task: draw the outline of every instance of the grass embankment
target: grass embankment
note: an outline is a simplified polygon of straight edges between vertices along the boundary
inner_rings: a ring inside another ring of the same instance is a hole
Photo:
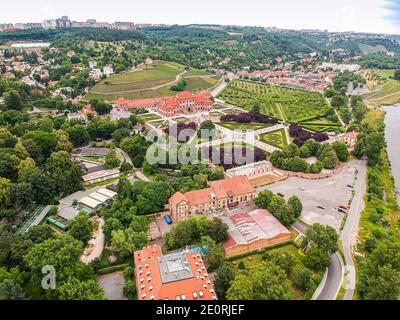
[[[176,80],[178,75],[182,75],[186,82],[185,90],[190,91],[198,91],[210,88],[216,84],[220,78],[207,72],[202,70],[192,69],[185,72],[185,66],[177,63],[165,62],[139,71],[129,72],[114,75],[96,84],[89,93],[86,98],[90,99],[95,98],[101,98],[110,101],[122,97],[132,100],[155,98],[163,96],[171,96],[178,93],[170,89],[172,85]]]
[[[382,150],[378,164],[374,167],[368,166],[367,192],[365,198],[365,209],[361,215],[358,237],[359,242],[357,246],[357,251],[364,257],[369,255],[368,247],[373,243],[375,247],[381,242],[393,238],[398,239],[400,235],[399,216],[399,209],[396,197],[394,180],[392,176],[391,169],[386,150]],[[374,130],[378,130],[383,127],[384,113],[375,109],[368,112],[365,122]],[[356,270],[358,279],[362,276],[363,268],[360,267],[365,258],[356,256]],[[383,192],[383,196],[379,197],[373,194],[378,186]],[[355,298],[359,297],[356,291]]]
[[[385,105],[392,105],[400,102],[400,81],[393,79],[394,74],[394,70],[373,70],[367,75],[372,79],[379,79],[375,81],[381,82],[382,89],[375,92],[370,93],[363,96],[369,106],[379,107]],[[380,86],[376,85],[375,87],[377,88]]]

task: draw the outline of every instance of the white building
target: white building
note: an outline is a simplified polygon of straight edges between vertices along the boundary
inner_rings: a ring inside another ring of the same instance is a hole
[[[50,19],[52,20],[44,20],[42,24],[42,27],[45,29],[53,29],[57,28],[57,21],[54,19]]]
[[[111,65],[107,65],[103,68],[103,72],[106,76],[110,76],[110,75],[114,74],[114,71],[112,66]]]
[[[340,64],[323,62],[318,68],[325,70],[327,69],[331,69],[335,71],[345,72],[346,71],[354,72],[360,70],[361,68],[361,66],[357,64]]]
[[[89,61],[89,68],[93,69],[94,68],[97,66],[97,61]]]
[[[91,78],[98,79],[100,79],[103,73],[102,73],[100,69],[93,69],[89,72],[91,73],[89,74]]]
[[[88,185],[104,181],[111,179],[118,178],[120,175],[120,170],[116,168],[114,169],[104,170],[91,173],[88,174],[83,176],[82,178],[84,182],[84,184]]]
[[[258,162],[249,164],[231,169],[226,171],[226,175],[231,178],[241,176],[245,176],[249,178],[250,179],[252,179],[263,176],[271,172],[272,172],[273,168],[272,164],[268,161],[260,161],[262,162]]]

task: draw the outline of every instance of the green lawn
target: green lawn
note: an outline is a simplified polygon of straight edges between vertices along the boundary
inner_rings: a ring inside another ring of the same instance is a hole
[[[288,145],[286,138],[286,135],[284,129],[280,129],[280,130],[264,134],[260,136],[260,140],[265,143],[276,147],[282,149]]]
[[[100,82],[93,87],[86,97],[87,99],[100,98],[110,101],[123,97],[132,100],[155,98],[163,96],[171,96],[178,93],[169,89],[172,85],[168,85],[176,80],[176,77],[184,72],[185,66],[176,63],[164,62],[152,67],[139,71],[130,72],[114,75]],[[183,76],[187,84],[185,90],[194,92],[210,88],[216,84],[220,78],[207,72],[202,70],[192,69]],[[156,87],[166,85],[159,88]]]
[[[219,105],[215,105],[214,104],[213,109],[218,110],[225,109],[226,107]]]
[[[138,118],[146,122],[148,121],[157,120],[161,119],[162,118],[157,115],[153,114],[142,114],[144,115],[139,115]]]
[[[236,80],[231,83],[228,86],[218,97],[230,104],[238,106],[250,111],[255,104],[260,105],[261,113],[270,116],[290,122],[297,122],[310,120],[319,117],[323,117],[329,109],[329,105],[323,95],[317,92],[313,92],[297,89],[275,86],[247,81]]]
[[[174,120],[178,123],[185,123],[189,121],[189,119],[184,117],[180,117],[175,119]]]
[[[257,123],[247,123],[227,122],[218,122],[217,124],[231,130],[258,130],[270,127],[272,125],[267,124]]]

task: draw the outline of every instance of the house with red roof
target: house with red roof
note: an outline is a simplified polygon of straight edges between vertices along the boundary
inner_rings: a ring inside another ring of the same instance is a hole
[[[135,270],[135,274],[138,300],[198,300],[202,301],[209,300],[217,300],[213,284],[207,271],[200,252],[183,252],[164,255],[163,256],[160,245],[148,246],[142,250],[134,252]]]
[[[238,213],[228,217],[222,217],[223,222],[227,224],[229,228],[228,232],[229,234],[227,241],[223,244],[227,258],[250,252],[253,252],[261,249],[290,241],[291,237],[291,232],[285,227],[268,211],[264,209],[258,209],[248,213]]]
[[[189,219],[190,215],[207,213],[221,209],[228,209],[237,207],[244,204],[251,203],[256,196],[256,191],[246,176],[240,176],[232,178],[211,182],[210,188],[193,191],[183,194],[179,192],[175,193],[169,200],[169,206],[172,218],[175,223],[180,221]]]
[[[343,142],[350,148],[354,148],[357,142],[358,137],[359,133],[355,131],[351,131],[353,132],[348,132],[342,135],[341,138],[342,142]]]

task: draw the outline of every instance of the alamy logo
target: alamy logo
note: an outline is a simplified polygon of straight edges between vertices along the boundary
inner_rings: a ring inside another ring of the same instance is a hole
[[[44,266],[41,271],[42,271],[43,277],[41,283],[44,290],[52,289],[56,289],[56,271],[54,267],[55,266],[48,265],[46,266]]]

